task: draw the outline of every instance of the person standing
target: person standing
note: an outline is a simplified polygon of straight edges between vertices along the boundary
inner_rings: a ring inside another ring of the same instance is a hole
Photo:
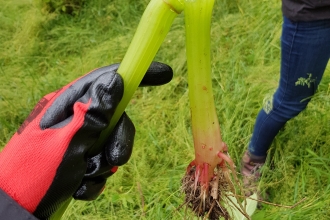
[[[311,98],[315,93],[321,80],[330,57],[330,0],[282,0],[282,6],[283,20],[281,42],[281,61],[279,85],[272,98],[268,100],[259,113],[256,119],[252,136],[247,150],[244,154],[241,161],[241,173],[243,176],[244,185],[247,190],[247,195],[251,195],[253,191],[256,192],[256,182],[260,176],[260,168],[265,162],[268,150],[272,142],[279,131],[288,121],[296,116],[306,108]]]

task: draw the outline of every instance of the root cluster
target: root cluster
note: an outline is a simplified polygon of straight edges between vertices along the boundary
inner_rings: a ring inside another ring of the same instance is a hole
[[[206,193],[202,188],[198,181],[196,186],[194,174],[195,174],[195,169],[194,167],[190,169],[189,173],[186,173],[182,180],[182,190],[185,194],[185,205],[193,211],[195,215],[203,218],[204,219],[217,220],[221,217],[226,220],[230,220],[231,216],[224,204],[229,201],[224,199],[227,195],[233,192],[233,186],[231,181],[228,181],[228,176],[223,172],[221,168],[217,170],[217,173],[214,178],[209,182],[209,186]]]

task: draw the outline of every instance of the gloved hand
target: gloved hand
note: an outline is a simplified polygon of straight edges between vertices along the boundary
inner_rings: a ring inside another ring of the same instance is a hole
[[[124,113],[104,145],[96,150],[97,155],[91,155],[91,149],[102,131],[108,126],[117,105],[122,98],[124,87],[121,76],[115,72],[119,65],[117,64],[97,69],[58,90],[43,97],[0,154],[0,188],[27,210],[38,218],[43,219],[49,218],[59,207],[63,203],[73,196],[76,199],[89,200],[94,199],[102,192],[107,178],[116,172],[118,166],[125,164],[130,157],[132,151],[135,128],[128,116]],[[172,70],[168,65],[153,62],[140,85],[159,85],[169,82],[173,75]]]

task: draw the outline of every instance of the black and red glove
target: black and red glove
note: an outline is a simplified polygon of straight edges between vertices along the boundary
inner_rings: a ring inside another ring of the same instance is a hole
[[[93,149],[94,155],[90,153],[94,144],[98,139],[101,132],[108,126],[117,105],[122,97],[124,89],[122,78],[116,72],[119,65],[117,64],[100,68],[89,73],[57,91],[43,97],[0,154],[0,188],[24,208],[38,218],[47,219],[59,208],[62,203],[72,197],[76,199],[87,200],[95,199],[102,191],[109,176],[116,172],[117,167],[126,163],[130,157],[132,151],[135,128],[128,116],[124,113],[103,146]],[[169,82],[173,77],[172,69],[167,65],[153,62],[140,85],[159,85]]]

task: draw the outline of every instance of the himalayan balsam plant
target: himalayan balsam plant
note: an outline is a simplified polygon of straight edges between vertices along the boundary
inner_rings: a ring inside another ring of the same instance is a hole
[[[186,0],[184,9],[185,15],[186,41],[186,47],[188,71],[188,76],[189,96],[194,144],[195,154],[195,158],[188,167],[187,172],[183,179],[183,190],[186,195],[185,202],[193,211],[197,216],[204,216],[213,219],[218,219],[223,216],[226,220],[230,218],[230,214],[227,210],[226,202],[229,195],[236,195],[235,187],[233,183],[232,178],[238,183],[234,164],[227,153],[228,149],[226,144],[222,141],[219,124],[216,112],[212,90],[210,52],[210,35],[211,19],[214,0]],[[241,204],[239,210],[248,218]]]
[[[102,132],[98,142],[94,145],[98,146],[103,144],[109,134],[113,129],[120,118],[129,102],[147,70],[151,64],[157,52],[169,31],[174,20],[184,9],[184,3],[180,0],[151,0],[144,12],[138,26],[135,34],[123,59],[117,71],[122,77],[125,85],[123,97],[116,109],[116,110],[110,122],[109,127]],[[62,206],[51,218],[51,220],[56,220],[61,218],[65,211],[71,200],[67,200]]]
[[[211,17],[214,0],[151,0],[146,9],[141,19],[135,34],[117,72],[122,76],[125,85],[123,98],[116,109],[109,127],[102,133],[97,145],[103,143],[108,134],[112,131],[129,102],[170,29],[175,18],[184,10],[185,17],[188,72],[189,94],[195,153],[195,158],[188,168],[183,180],[183,190],[186,194],[186,203],[197,216],[204,216],[214,220],[220,217],[231,218],[226,208],[228,201],[223,198],[229,193],[236,194],[232,179],[237,182],[234,165],[227,153],[227,145],[221,140],[220,128],[215,109],[211,81],[210,46],[210,33]],[[69,200],[51,219],[59,219],[70,202]],[[239,202],[235,207],[248,218]]]

